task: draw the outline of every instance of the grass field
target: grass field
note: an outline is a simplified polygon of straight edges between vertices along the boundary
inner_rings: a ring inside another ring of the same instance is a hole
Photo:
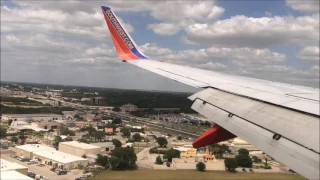
[[[213,171],[199,172],[195,170],[146,170],[124,171],[115,171],[107,170],[100,173],[92,178],[94,180],[106,179],[111,180],[219,180],[223,179],[226,180],[304,180],[306,179],[299,175],[271,174],[251,173],[231,173],[223,171]]]

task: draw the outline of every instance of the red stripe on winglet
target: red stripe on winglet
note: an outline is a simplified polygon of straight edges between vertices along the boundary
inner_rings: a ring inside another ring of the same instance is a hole
[[[213,144],[228,140],[236,137],[235,135],[224,129],[218,125],[214,125],[214,126],[204,133],[192,143],[194,148],[198,148]]]
[[[120,47],[131,60],[137,59],[141,59],[139,58],[130,51],[130,50],[124,42],[114,27],[110,21],[110,19],[106,16],[105,12],[103,12],[106,22],[111,33],[113,37],[118,43],[118,44]]]

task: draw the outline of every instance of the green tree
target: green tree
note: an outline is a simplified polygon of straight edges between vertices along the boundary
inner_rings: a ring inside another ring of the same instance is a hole
[[[221,159],[223,156],[223,151],[220,145],[218,144],[215,146],[211,147],[211,150],[212,154],[216,157],[214,158]]]
[[[129,148],[117,147],[111,152],[110,164],[113,170],[114,169],[129,169],[134,167],[137,159],[137,157],[132,148]]]
[[[179,136],[178,135],[177,140],[181,141],[183,139],[181,138],[183,137]]]
[[[241,155],[247,155],[248,156],[249,155],[249,151],[247,149],[243,148],[242,148],[238,150],[238,154]]]
[[[11,119],[8,120],[8,125],[10,126],[13,120]]]
[[[251,158],[247,155],[243,154],[240,154],[235,157],[237,158],[235,158],[239,166],[244,167],[252,167],[252,162]]]
[[[196,169],[199,171],[205,171],[206,167],[206,165],[202,162],[198,162],[196,165]]]
[[[223,144],[223,145],[218,144],[214,144],[210,146],[209,145],[209,150],[211,153],[212,154],[218,159],[220,159],[224,156],[222,155],[226,153],[231,153],[231,151],[228,146]]]
[[[77,120],[81,118],[80,117],[79,114],[75,114],[73,118]]]
[[[120,112],[122,110],[118,107],[115,107],[111,110],[115,112]]]
[[[88,157],[84,154],[83,156],[82,154],[82,158],[86,158]]]
[[[121,124],[122,122],[123,121],[119,118],[114,119],[112,120],[112,124]]]
[[[86,143],[89,144],[89,141],[88,140],[84,138],[80,138],[79,140],[78,138],[78,142]]]
[[[69,128],[64,126],[60,126],[59,130],[61,135],[64,135],[75,136],[75,132],[71,130],[69,130]]]
[[[120,132],[122,132],[123,136],[129,138],[130,136],[130,130],[127,128],[122,128]]]
[[[228,148],[230,147],[224,144],[223,145],[222,143],[221,148],[224,154],[225,153],[231,153],[231,150]]]
[[[142,138],[140,134],[139,133],[135,133],[133,136],[133,140],[135,141],[139,141],[140,142]]]
[[[16,136],[12,136],[14,137],[10,137],[12,138],[10,139],[12,142],[17,143],[18,142],[18,138]]]
[[[101,142],[101,140],[105,138],[105,132],[103,131],[95,131],[97,132],[93,132],[91,136],[95,139],[95,141],[99,140],[97,141]]]
[[[60,136],[56,136],[54,139],[53,144],[52,144],[54,148],[58,149],[59,143],[62,142],[62,138]]]
[[[228,158],[230,159],[225,159],[224,162],[225,166],[227,170],[227,171],[234,172],[235,172],[235,170],[238,166],[237,162],[235,158]]]
[[[105,167],[106,169],[109,165],[109,160],[108,156],[104,156],[100,154],[97,154],[97,156],[96,160],[95,160],[97,164],[100,164],[98,165]]]
[[[158,137],[156,141],[159,145],[161,147],[165,147],[168,143],[167,139],[163,137]]]
[[[180,158],[180,151],[175,149],[171,149],[173,148],[170,149],[165,152],[163,157],[169,161],[167,162],[172,162],[172,158]]]
[[[261,163],[263,161],[256,156],[253,156],[252,158],[253,162],[257,163]]]
[[[122,145],[122,143],[117,139],[112,139],[112,143],[116,146],[114,147],[121,147]]]
[[[5,138],[7,133],[7,130],[4,128],[0,126],[0,138]]]
[[[159,164],[163,164],[163,162],[161,156],[159,156],[156,158],[156,162],[154,163]]]

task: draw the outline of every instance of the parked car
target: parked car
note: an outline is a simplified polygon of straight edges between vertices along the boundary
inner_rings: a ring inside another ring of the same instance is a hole
[[[83,174],[89,173],[90,171],[86,169],[86,170],[83,171]]]
[[[27,158],[23,158],[19,161],[24,162],[28,162],[32,159]]]
[[[28,165],[33,164],[38,164],[38,160],[34,159],[31,160],[27,163]]]
[[[25,158],[23,156],[19,156],[18,158],[17,156],[17,160],[21,161]]]
[[[58,174],[57,175],[67,174],[68,171],[66,170],[60,170],[62,169],[54,171]]]
[[[34,172],[28,171],[27,176],[32,177],[30,178],[35,178],[36,174]]]
[[[42,167],[46,166],[43,164],[38,164],[37,166]]]

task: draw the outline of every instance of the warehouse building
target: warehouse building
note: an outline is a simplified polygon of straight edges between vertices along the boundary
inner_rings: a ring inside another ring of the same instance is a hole
[[[88,165],[88,160],[83,158],[79,157],[66,153],[54,150],[44,150],[40,151],[34,152],[34,157],[32,158],[38,159],[39,162],[50,166],[59,168],[64,169],[72,169],[79,168],[80,166],[84,167]]]
[[[0,179],[3,180],[33,180],[33,178],[31,178],[23,174],[13,170],[9,171],[4,171],[0,173]]]
[[[104,151],[101,147],[89,144],[83,143],[81,143],[77,141],[70,141],[66,142],[60,142],[59,145],[59,151],[74,155],[80,157],[81,157],[84,155],[91,155],[89,154],[95,155],[100,154]]]
[[[107,152],[110,151],[111,151],[115,149],[115,145],[111,142],[100,142],[98,143],[91,143],[91,145],[98,146],[103,150]]]
[[[15,171],[25,175],[27,175],[28,169],[28,168],[19,164],[12,162],[10,162],[6,160],[1,158],[0,160],[1,164],[1,165],[0,169],[1,167],[0,173],[1,171],[0,175],[1,174],[6,171]],[[1,178],[2,180],[2,177]]]
[[[8,120],[10,119],[14,121],[27,121],[44,120],[55,120],[62,119],[62,115],[58,114],[3,114],[1,118],[3,120]]]
[[[17,156],[22,156],[32,159],[35,152],[46,150],[55,150],[54,148],[47,146],[39,144],[25,144],[27,145],[16,146],[14,149],[15,152]]]

